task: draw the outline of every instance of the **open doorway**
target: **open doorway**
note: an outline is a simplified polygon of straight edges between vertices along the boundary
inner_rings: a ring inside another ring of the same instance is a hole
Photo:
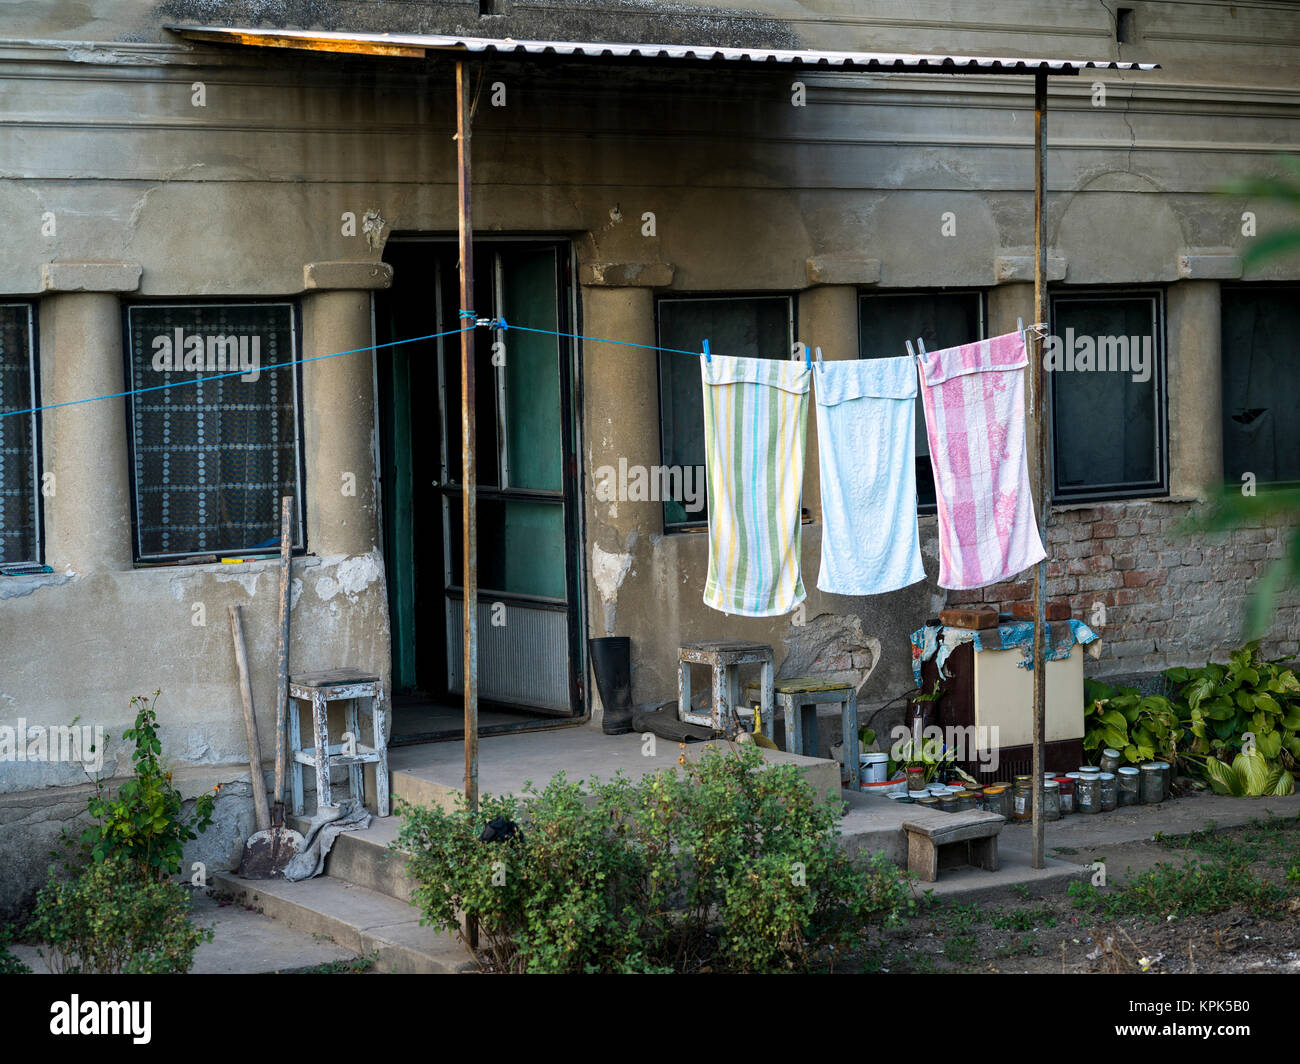
[[[572,342],[557,333],[573,333],[571,269],[567,245],[555,242],[488,240],[475,245],[475,298],[478,317],[502,318],[533,330],[480,331],[475,345],[477,417],[480,735],[506,732],[571,720],[584,712],[574,362]],[[460,342],[455,335],[379,348],[377,357],[384,538],[392,635],[393,743],[461,738],[463,717],[463,633]],[[454,241],[424,237],[392,238],[384,255],[394,269],[393,286],[376,299],[376,332],[379,345],[459,328],[458,253]]]

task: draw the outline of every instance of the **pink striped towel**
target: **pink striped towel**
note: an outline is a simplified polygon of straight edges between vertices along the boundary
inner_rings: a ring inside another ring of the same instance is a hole
[[[1024,368],[1028,363],[1024,343],[1019,332],[926,354],[920,357],[921,388],[936,485],[940,555],[939,585],[953,589],[976,588],[1006,580],[1046,557],[1036,524],[1028,475],[1024,407]]]

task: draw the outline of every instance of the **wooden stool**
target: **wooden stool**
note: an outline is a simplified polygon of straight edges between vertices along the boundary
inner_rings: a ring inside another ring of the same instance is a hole
[[[852,685],[808,676],[776,679],[774,686],[775,700],[783,709],[785,722],[785,751],[817,758],[820,750],[816,707],[822,704],[838,703],[841,708],[843,767],[848,779],[847,786],[855,790],[859,772],[859,742],[856,691]],[[774,739],[774,722],[769,712],[762,712],[762,731],[769,738]],[[747,685],[747,701],[754,705],[758,693],[756,684]]]
[[[997,837],[1005,820],[1000,814],[970,810],[956,813],[931,813],[924,819],[906,820],[903,825],[908,838],[908,870],[923,882],[936,882],[940,868],[973,865],[988,871],[996,871],[998,867]]]
[[[291,772],[293,814],[301,816],[304,810],[303,765],[315,768],[318,807],[333,805],[329,771],[335,764],[348,767],[350,794],[364,802],[364,764],[375,764],[377,816],[388,817],[390,804],[387,746],[389,723],[382,683],[377,676],[346,667],[322,672],[289,677],[289,748],[292,759]],[[345,700],[350,703],[345,712],[345,731],[353,734],[355,753],[344,753],[343,743],[330,745],[328,733],[328,702]],[[308,747],[302,747],[299,701],[310,702],[312,713],[314,743]],[[369,699],[367,710],[372,719],[373,746],[360,743],[359,703],[361,699]]]
[[[706,726],[725,734],[733,733],[737,727],[736,708],[739,704],[739,667],[748,664],[761,665],[760,696],[764,720],[771,716],[773,704],[774,657],[772,647],[762,643],[733,639],[723,639],[683,644],[679,650],[679,719],[684,722]],[[690,668],[692,664],[709,666],[712,670],[712,689],[711,712],[704,714],[692,711]]]

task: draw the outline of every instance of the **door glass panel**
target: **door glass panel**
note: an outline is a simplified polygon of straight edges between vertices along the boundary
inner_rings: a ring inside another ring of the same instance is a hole
[[[487,499],[478,497],[478,576],[481,593],[498,592],[566,599],[563,504],[542,501]],[[452,550],[452,586],[459,586],[463,562],[463,526],[458,521],[449,528]],[[452,512],[460,513],[458,504]]]
[[[560,355],[557,336],[540,333],[509,330],[496,336],[505,343],[504,383],[509,487],[557,491],[562,490],[562,404],[559,373]],[[556,276],[556,257],[553,249],[503,254],[503,294],[501,310],[506,320],[553,332],[557,331]]]

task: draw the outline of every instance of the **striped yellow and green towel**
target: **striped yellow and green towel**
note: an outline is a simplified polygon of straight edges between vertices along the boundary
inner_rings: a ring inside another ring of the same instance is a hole
[[[704,603],[725,613],[749,616],[774,616],[788,613],[806,597],[801,575],[801,493],[805,446],[805,426],[811,373],[804,362],[716,356],[701,358],[709,519],[709,564]]]

